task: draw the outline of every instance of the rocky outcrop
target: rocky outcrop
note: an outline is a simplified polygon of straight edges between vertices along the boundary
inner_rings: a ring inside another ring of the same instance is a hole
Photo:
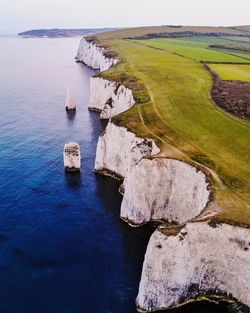
[[[152,220],[162,220],[179,224],[197,216],[206,206],[210,196],[209,186],[204,173],[185,163],[177,160],[162,158],[147,159],[145,158],[128,170],[124,184],[125,191],[121,207],[121,217],[125,220],[134,225],[138,225],[143,224]]]
[[[94,42],[88,41],[84,38],[82,38],[80,43],[76,57],[76,61],[81,62],[94,69],[98,69],[101,71],[105,71],[118,62],[118,59],[116,59],[109,57],[105,56],[105,49],[102,47],[97,46]]]
[[[66,144],[65,143],[64,150],[64,154],[63,152],[64,158],[64,167],[66,171],[79,171],[81,166],[81,162],[80,147],[78,143],[74,142],[70,142]]]
[[[133,98],[132,91],[124,86],[120,83],[107,80],[100,77],[92,77],[90,83],[90,93],[89,110],[101,111],[100,118],[104,119],[108,119],[115,115],[125,111],[135,104],[135,102]]]
[[[157,153],[160,151],[152,139],[142,138],[136,137],[135,134],[127,130],[127,128],[115,125],[111,120],[107,126],[105,131],[99,138],[97,146],[96,158],[95,163],[95,171],[106,174],[111,174],[115,176],[122,177],[124,178],[129,169],[139,162],[144,156],[152,155]]]
[[[189,222],[184,227],[165,229],[159,229],[155,231],[150,240],[145,257],[137,302],[138,310],[144,312],[151,312],[157,310],[170,308],[184,303],[190,299],[194,298],[199,295],[222,295],[223,297],[234,298],[245,305],[250,306],[250,273],[249,269],[250,251],[250,229],[224,224],[219,224],[208,222]]]

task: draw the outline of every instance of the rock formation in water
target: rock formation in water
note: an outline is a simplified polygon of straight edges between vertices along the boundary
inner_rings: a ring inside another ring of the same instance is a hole
[[[70,142],[64,145],[64,154],[63,152],[64,159],[64,167],[66,171],[79,171],[81,167],[81,162],[80,147],[78,143],[74,142]]]
[[[97,146],[95,166],[95,171],[125,179],[121,189],[124,196],[121,208],[121,218],[134,225],[140,225],[153,220],[162,220],[182,225],[169,227],[162,225],[152,235],[146,252],[137,302],[138,310],[142,312],[150,312],[177,306],[199,295],[222,295],[226,298],[235,299],[250,307],[250,229],[224,223],[219,223],[195,218],[208,204],[210,193],[210,188],[205,175],[202,171],[181,161],[164,158],[156,155],[161,151],[151,138],[140,138],[126,128],[115,124],[111,118],[105,131],[100,135]],[[102,118],[108,118],[131,107],[134,103],[132,92],[128,90],[118,82],[111,82],[94,76],[91,83],[90,108],[100,111]],[[118,61],[113,59],[106,60],[103,49],[83,39],[79,49],[77,59],[94,68],[106,70]],[[119,88],[124,91],[118,92]]]

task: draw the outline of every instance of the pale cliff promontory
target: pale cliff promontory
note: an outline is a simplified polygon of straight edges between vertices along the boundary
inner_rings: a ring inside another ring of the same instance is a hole
[[[151,312],[180,305],[200,295],[208,295],[221,296],[227,299],[234,299],[250,307],[250,272],[249,268],[250,252],[250,229],[231,225],[223,223],[205,222],[190,222],[181,227],[175,227],[167,229],[159,229],[154,232],[150,239],[144,261],[142,274],[137,301],[137,305],[140,312]]]
[[[136,103],[135,102],[132,94],[132,90],[126,87],[119,82],[111,81],[98,76],[96,76],[91,78],[90,85],[90,92],[89,109],[100,112],[100,119],[108,119],[115,115],[127,110]],[[80,43],[76,58],[77,62],[82,62],[88,66],[94,69],[98,69],[102,72],[107,70],[118,62],[118,59],[110,56],[105,56],[105,48],[99,47],[94,43],[83,38]]]
[[[152,220],[162,220],[167,222],[180,224],[197,216],[206,206],[209,200],[210,193],[210,189],[204,173],[196,168],[178,160],[162,158],[155,158],[151,159],[143,158],[140,162],[129,168],[124,184],[125,191],[121,207],[121,217],[125,220],[134,225],[138,225],[143,224]]]
[[[127,110],[136,103],[135,102],[132,94],[132,90],[124,86],[119,82],[115,82],[104,79],[101,77],[92,77],[90,83],[90,91],[89,110],[100,111],[100,119],[108,119],[115,115]]]
[[[158,310],[171,308],[182,304],[201,295],[213,295],[240,301],[250,307],[250,275],[250,232],[249,228],[229,224],[225,222],[205,221],[202,216],[196,218],[208,205],[213,200],[211,196],[212,189],[203,171],[181,161],[165,158],[160,155],[160,150],[152,138],[140,138],[127,128],[116,123],[115,119],[111,119],[106,129],[99,137],[96,154],[95,171],[104,174],[124,179],[121,190],[124,195],[121,208],[121,218],[135,227],[153,220],[172,222],[181,225],[168,227],[163,222],[151,237],[145,256],[137,303],[138,311],[143,312],[152,312]],[[127,109],[135,103],[132,92],[120,101],[113,101],[117,92],[117,86],[122,87],[119,82],[111,82],[101,77],[93,77],[91,85],[90,108],[95,109],[101,112],[101,118],[108,118]],[[113,60],[105,61],[105,56],[100,56],[105,50],[94,44],[83,40],[79,49],[78,58],[90,67],[106,70],[117,62]]]
[[[112,175],[122,178],[126,178],[127,172],[145,156],[157,154],[160,151],[152,139],[142,138],[136,137],[135,134],[129,131],[124,127],[117,126],[111,120],[107,126],[104,132],[100,135],[97,146],[95,165],[95,171],[100,173]]]
[[[94,43],[85,39],[86,38],[82,38],[79,46],[77,54],[75,58],[77,62],[81,62],[94,69],[97,69],[101,71],[105,71],[118,62],[118,59],[113,59],[115,58],[105,56],[105,49],[101,47],[99,47]]]

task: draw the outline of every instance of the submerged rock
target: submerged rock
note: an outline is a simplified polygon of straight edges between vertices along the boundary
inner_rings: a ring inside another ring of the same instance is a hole
[[[78,143],[74,142],[70,142],[66,144],[65,143],[64,150],[64,154],[63,152],[64,158],[64,167],[66,171],[79,171],[81,166],[81,159],[80,150],[80,146]]]

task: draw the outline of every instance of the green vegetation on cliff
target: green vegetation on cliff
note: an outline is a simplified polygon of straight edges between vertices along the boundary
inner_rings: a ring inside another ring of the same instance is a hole
[[[213,185],[214,200],[210,202],[207,210],[211,213],[218,213],[216,218],[244,224],[250,224],[250,211],[249,207],[250,193],[250,126],[248,121],[242,121],[229,115],[218,108],[211,99],[210,92],[212,84],[212,76],[199,61],[247,63],[247,61],[236,55],[215,51],[207,50],[208,43],[187,41],[175,39],[131,40],[123,39],[120,32],[109,33],[105,39],[105,34],[98,36],[98,40],[105,45],[118,52],[121,62],[110,70],[101,74],[104,78],[120,81],[133,90],[138,104],[113,118],[114,123],[125,126],[140,136],[152,137],[160,147],[162,151],[160,157],[169,157],[182,160],[201,168],[208,174]]]

